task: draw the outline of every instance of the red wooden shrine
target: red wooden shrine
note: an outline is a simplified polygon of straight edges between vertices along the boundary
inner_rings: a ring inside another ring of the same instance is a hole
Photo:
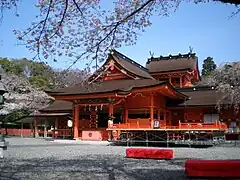
[[[68,102],[72,102],[73,132],[74,139],[91,140],[97,140],[118,139],[123,131],[177,131],[203,131],[226,131],[230,125],[230,120],[235,121],[239,124],[238,118],[234,117],[233,113],[228,110],[219,113],[215,108],[218,94],[213,87],[195,87],[194,84],[201,80],[199,74],[197,57],[191,53],[182,55],[153,58],[153,57],[148,60],[146,68],[120,53],[114,50],[112,50],[103,66],[89,78],[89,86],[79,84],[74,86],[49,92],[47,93],[54,97],[56,101]],[[112,117],[109,122],[109,117]]]

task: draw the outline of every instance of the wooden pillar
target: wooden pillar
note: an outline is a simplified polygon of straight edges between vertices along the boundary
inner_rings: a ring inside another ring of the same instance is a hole
[[[52,138],[55,138],[55,129],[56,119],[54,119],[54,120],[53,133],[52,131],[53,135],[52,133]]]
[[[23,118],[21,121],[21,137],[23,137]]]
[[[114,108],[113,104],[109,104],[109,116],[113,116],[114,112]]]
[[[182,76],[180,76],[180,88],[182,88],[183,84],[182,80]]]
[[[124,123],[128,123],[128,112],[127,103],[125,101],[124,110]]]
[[[150,116],[151,124],[151,128],[153,128],[154,124],[154,98],[153,94],[151,94],[150,101],[151,101],[150,104]]]
[[[38,125],[37,120],[37,116],[35,114],[34,119],[34,136],[35,138],[38,137],[38,130],[37,123]]]
[[[168,124],[167,123],[166,110],[164,108],[164,121],[167,126]]]
[[[47,120],[45,118],[44,123],[44,138],[47,138]]]
[[[55,121],[54,128],[55,130],[58,129],[58,124],[59,126],[58,120],[60,119],[56,118]]]
[[[74,108],[74,124],[73,122],[74,126],[74,139],[77,139],[79,136],[79,105],[75,105]]]
[[[158,121],[161,121],[160,120],[160,112],[161,112],[159,108],[158,111]],[[161,122],[159,122],[159,123],[160,123]]]
[[[112,116],[113,116],[114,112],[114,108],[113,104],[110,103],[109,106],[109,117]],[[108,131],[108,140],[110,141],[114,138],[113,135],[112,131],[110,131],[112,130]],[[109,121],[108,124],[108,128],[112,128],[111,127],[113,123],[113,119],[110,125]]]
[[[169,111],[167,111],[169,116],[168,117],[166,115],[166,118],[168,118],[168,119],[171,124],[172,125],[173,125],[172,120],[172,112],[168,110]]]

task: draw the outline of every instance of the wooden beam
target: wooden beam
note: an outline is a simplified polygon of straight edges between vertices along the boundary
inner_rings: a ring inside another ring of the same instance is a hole
[[[85,93],[87,94],[77,95],[79,94],[73,95],[75,94],[71,95],[61,95],[53,94],[49,93],[49,95],[50,95],[56,99],[57,100],[67,100],[72,101],[80,99],[98,98],[114,97],[116,97],[115,93],[110,93],[92,94],[88,93],[90,94]]]
[[[79,105],[75,105],[74,108],[74,124],[73,122],[74,126],[74,139],[77,139],[79,136]]]
[[[180,76],[180,88],[182,88],[183,84],[182,80],[182,76]]]

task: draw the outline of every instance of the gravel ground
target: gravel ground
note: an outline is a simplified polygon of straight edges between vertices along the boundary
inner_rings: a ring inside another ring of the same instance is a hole
[[[25,179],[23,180],[37,179],[41,180],[48,179],[62,179],[66,180],[70,179],[91,180],[109,180],[128,180],[133,179],[140,180],[144,179],[149,180],[163,180],[167,179],[172,180],[177,179],[175,180],[187,179],[187,178],[184,172],[184,164],[186,159],[240,159],[240,147],[214,147],[205,149],[183,148],[175,148],[175,156],[174,160],[167,161],[163,160],[143,160],[129,159],[125,158],[125,151],[126,147],[109,146],[94,144],[91,145],[79,143],[59,143],[48,141],[42,139],[22,138],[7,138],[6,140],[10,143],[7,151],[4,151],[5,158],[0,160],[0,179]]]

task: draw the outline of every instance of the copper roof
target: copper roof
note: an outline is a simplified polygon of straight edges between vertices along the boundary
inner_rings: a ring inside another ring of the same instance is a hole
[[[148,69],[139,64],[133,60],[122,54],[115,50],[112,50],[111,54],[114,60],[121,66],[126,70],[142,78],[153,79],[153,77],[149,74]]]
[[[125,79],[121,80],[113,80],[105,81],[98,83],[92,83],[88,85],[78,84],[72,87],[69,87],[57,90],[58,91],[48,91],[48,92],[50,95],[54,93],[57,93],[54,95],[83,95],[99,93],[103,93],[123,91],[130,91],[134,88],[140,88],[147,87],[155,85],[159,85],[167,83],[166,81],[161,81],[150,79],[140,79],[136,80],[132,79]]]
[[[174,106],[175,107],[194,106],[216,106],[217,102],[221,97],[220,93],[210,87],[194,87],[196,88],[192,87],[190,88],[186,88],[178,89],[178,91],[188,96],[189,98],[190,99],[186,101]],[[67,111],[72,110],[72,103],[67,101],[57,100],[55,102],[48,107],[40,111]]]
[[[179,89],[180,92],[186,94],[188,97],[189,95],[189,100],[188,100],[185,102],[178,105],[179,106],[216,106],[217,102],[222,98],[221,93],[217,92],[213,87],[194,87],[196,88],[191,88]]]
[[[197,57],[195,56],[195,52],[194,54],[190,53],[186,54],[181,54],[173,56],[171,55],[165,57],[161,56],[157,58],[151,57],[153,58],[149,58],[146,64],[146,66],[149,72],[152,73],[161,72],[165,72],[181,70],[192,70],[196,68],[198,68],[197,65]]]
[[[57,100],[55,101],[47,107],[43,109],[40,110],[41,114],[42,113],[53,111],[71,111],[72,109],[72,102],[60,100]]]

